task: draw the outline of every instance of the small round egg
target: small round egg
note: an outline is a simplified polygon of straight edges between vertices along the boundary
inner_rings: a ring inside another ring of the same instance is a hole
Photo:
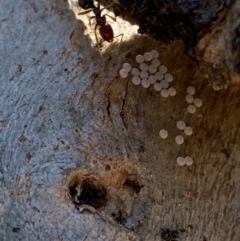
[[[128,71],[125,69],[120,69],[119,71],[119,75],[123,78],[127,78],[128,74]]]
[[[193,163],[193,159],[189,156],[187,156],[183,159],[185,159],[185,164],[189,166],[191,166]]]
[[[187,93],[190,95],[194,95],[195,93],[195,88],[191,86],[187,87]]]
[[[123,69],[127,70],[129,72],[131,69],[132,68],[130,64],[128,63],[124,63],[122,67],[123,67]]]
[[[149,79],[150,84],[152,84],[156,83],[157,79],[155,75],[149,75],[148,79]]]
[[[161,79],[161,84],[164,89],[167,89],[169,86],[169,82],[167,80],[163,79],[162,81]]]
[[[166,139],[168,136],[168,134],[167,130],[163,129],[159,131],[159,135],[162,139]]]
[[[167,73],[167,67],[163,65],[160,65],[159,70],[159,72],[163,74]]]
[[[192,135],[193,131],[191,127],[190,126],[186,126],[184,129],[184,133],[189,136]]]
[[[168,89],[168,91],[170,96],[175,96],[177,92],[175,88],[171,87]]]
[[[162,88],[162,87],[161,83],[158,83],[158,82],[153,85],[153,86],[156,91],[160,91]]]
[[[160,60],[159,60],[155,58],[154,58],[151,63],[153,65],[157,67],[161,66],[160,65]]]
[[[187,110],[189,113],[194,114],[196,111],[196,107],[193,105],[188,105]]]
[[[167,98],[169,95],[168,90],[166,89],[162,89],[160,93],[162,97]]]
[[[140,71],[141,70],[148,71],[148,65],[145,63],[141,63],[139,66]]]
[[[179,135],[178,134],[175,138],[175,142],[179,145],[183,144],[184,143],[184,139],[183,136]]]
[[[177,157],[176,161],[179,166],[184,166],[185,164],[185,158],[181,157]]]
[[[159,72],[158,71],[155,75],[157,79],[158,80],[162,80],[163,78],[163,74]]]
[[[153,65],[149,65],[148,69],[149,73],[153,74],[156,73],[157,69],[157,67]]]
[[[198,108],[202,106],[202,102],[201,99],[197,98],[193,100],[193,104],[197,107],[198,107]]]
[[[133,76],[139,76],[140,72],[138,68],[132,68],[131,73]]]
[[[158,51],[154,50],[151,50],[150,52],[153,58],[156,59],[157,59],[159,55]]]
[[[179,130],[184,130],[184,129],[186,126],[185,122],[181,120],[180,120],[178,121],[177,121],[176,125]]]
[[[140,76],[143,80],[144,79],[148,78],[148,72],[143,70],[140,72]]]
[[[164,77],[164,80],[165,78],[168,82],[172,82],[173,81],[173,77],[170,73],[166,73]]]
[[[147,62],[152,60],[152,58],[153,58],[151,53],[149,52],[148,52],[144,53],[143,57],[144,55],[144,60],[147,61]]]
[[[142,79],[141,84],[144,88],[148,88],[150,85],[150,83],[148,79]]]
[[[133,76],[132,81],[133,84],[135,85],[139,85],[141,83],[141,79],[137,76]]]
[[[186,95],[185,99],[187,103],[191,104],[191,102],[192,104],[194,99],[193,96],[188,94],[189,95]]]
[[[144,56],[139,54],[139,55],[136,56],[135,59],[137,63],[143,63],[144,61]]]

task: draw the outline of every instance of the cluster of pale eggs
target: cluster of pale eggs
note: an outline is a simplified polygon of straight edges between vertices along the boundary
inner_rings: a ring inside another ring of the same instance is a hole
[[[123,78],[127,78],[130,72],[132,76],[132,83],[135,85],[139,85],[141,84],[143,88],[148,88],[152,83],[154,90],[159,91],[162,97],[174,96],[178,93],[174,87],[168,87],[173,80],[173,76],[169,73],[167,73],[167,67],[161,64],[160,60],[158,58],[159,54],[156,50],[152,50],[149,52],[147,52],[142,55],[138,54],[135,58],[136,62],[139,64],[139,68],[133,67],[128,63],[124,63],[122,67],[119,71],[119,75]],[[190,85],[187,89],[187,94],[185,98],[186,102],[188,103],[187,110],[190,114],[194,114],[196,112],[196,108],[202,107],[202,101],[198,98],[194,98],[193,96],[195,93],[195,88]],[[193,131],[191,127],[186,125],[184,121],[180,120],[176,122],[176,126],[179,130],[183,131],[186,136],[192,135]],[[183,166],[186,165],[191,166],[193,163],[193,159],[189,156],[184,157],[178,157],[176,161],[179,166]],[[184,139],[183,135],[177,135],[175,138],[175,142],[179,145],[184,144]],[[168,136],[168,131],[164,129],[159,131],[159,135],[162,139],[166,139]],[[149,62],[149,66],[147,63],[144,62]]]

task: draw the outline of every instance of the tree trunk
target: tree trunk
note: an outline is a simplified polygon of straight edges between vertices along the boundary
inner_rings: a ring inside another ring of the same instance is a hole
[[[31,240],[149,240],[167,240],[238,241],[240,236],[240,186],[239,131],[240,121],[238,117],[240,90],[237,85],[217,92],[204,82],[205,77],[197,62],[184,54],[184,44],[179,38],[166,45],[149,37],[136,34],[138,27],[118,18],[116,22],[106,19],[113,27],[115,35],[124,33],[123,41],[116,39],[114,43],[104,43],[95,48],[94,26],[89,26],[88,15],[76,15],[81,11],[76,2],[56,1],[10,0],[1,2],[0,17],[1,62],[0,89],[0,241]],[[172,84],[177,90],[177,96],[164,99],[151,87],[147,89],[133,85],[130,76],[124,80],[118,76],[118,72],[125,61],[136,67],[135,56],[156,48],[160,54],[160,60],[174,77]],[[204,105],[193,115],[188,113],[185,99],[186,89],[190,84],[196,88],[195,97],[200,97]],[[178,120],[183,120],[193,128],[193,136],[185,136],[184,145],[177,145],[173,139],[182,132],[175,127]],[[194,161],[193,165],[181,167],[176,164],[177,156],[191,156]],[[159,129],[168,129],[169,137],[164,140],[159,137]]]

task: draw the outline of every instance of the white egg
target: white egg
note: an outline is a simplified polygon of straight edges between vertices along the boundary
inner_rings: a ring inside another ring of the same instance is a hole
[[[139,85],[141,83],[141,79],[137,76],[134,76],[132,79],[132,83],[135,85]]]
[[[181,120],[180,120],[178,121],[177,121],[176,125],[179,130],[184,130],[184,129],[186,126],[185,122]]]
[[[163,65],[162,64],[159,68],[159,72],[163,74],[167,73],[167,67]]]
[[[141,70],[148,71],[148,65],[145,63],[141,63],[139,66],[140,71]]]
[[[191,86],[187,87],[187,93],[190,95],[194,95],[195,93],[195,88]]]
[[[153,58],[157,59],[159,55],[159,53],[155,50],[151,50],[150,52]]]
[[[142,79],[141,83],[144,88],[148,88],[150,85],[150,83],[148,79]]]
[[[194,100],[193,96],[188,94],[189,95],[186,95],[185,99],[187,103],[191,104],[192,102],[193,104],[193,98]]]
[[[159,60],[155,58],[154,58],[151,63],[153,65],[157,67],[161,66],[160,65],[160,60]]]
[[[185,158],[181,157],[177,157],[176,161],[179,166],[184,166],[185,164]]]
[[[127,78],[128,74],[128,73],[129,72],[124,69],[120,69],[119,71],[119,75],[123,78]]]
[[[156,91],[160,91],[162,88],[162,87],[161,83],[158,83],[158,82],[153,85],[153,86]]]
[[[144,58],[142,54],[141,56],[140,54],[136,56],[135,59],[137,63],[143,63],[144,62]]]
[[[157,79],[158,80],[162,80],[163,78],[163,74],[159,72],[158,71],[155,75]]]
[[[173,77],[170,73],[166,73],[164,77],[164,80],[165,78],[168,82],[172,82],[173,81]]]
[[[193,131],[191,127],[190,126],[186,126],[184,129],[184,133],[189,136],[190,135],[192,135]]]
[[[148,69],[149,73],[153,74],[156,73],[157,69],[157,67],[153,65],[149,65]]]
[[[161,84],[163,88],[167,89],[169,86],[169,82],[167,80],[163,79],[162,81],[161,79]]]
[[[156,83],[157,79],[156,76],[152,75],[149,75],[148,79],[149,79],[150,84],[152,84]]]
[[[177,92],[175,88],[171,87],[168,89],[168,91],[170,96],[175,96]]]
[[[168,136],[168,134],[167,130],[163,129],[159,131],[159,135],[162,139],[166,139]]]
[[[167,98],[169,95],[168,90],[166,89],[162,89],[160,93],[162,97]]]
[[[123,69],[127,70],[129,72],[131,69],[131,65],[128,63],[124,63],[122,67],[123,67]]]
[[[138,68],[132,68],[131,73],[133,76],[139,76],[140,72]]]
[[[197,98],[193,100],[193,104],[197,107],[198,107],[198,108],[202,106],[202,102],[201,99]]]
[[[148,52],[144,53],[143,57],[144,55],[144,60],[147,61],[147,62],[152,60],[152,58],[153,58],[151,53],[149,52]]]
[[[183,159],[185,159],[185,164],[189,166],[191,166],[193,163],[193,159],[189,156],[187,156]]]
[[[196,107],[193,105],[188,105],[187,110],[189,113],[194,114],[196,111]]]
[[[148,78],[148,72],[143,70],[140,72],[140,76],[143,80],[144,79]]]
[[[183,136],[179,135],[178,134],[175,138],[175,142],[179,145],[183,144],[184,143],[184,139]]]

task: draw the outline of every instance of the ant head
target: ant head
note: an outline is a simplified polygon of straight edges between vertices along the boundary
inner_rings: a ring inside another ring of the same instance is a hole
[[[78,3],[80,7],[84,9],[95,8],[93,0],[78,0]]]

